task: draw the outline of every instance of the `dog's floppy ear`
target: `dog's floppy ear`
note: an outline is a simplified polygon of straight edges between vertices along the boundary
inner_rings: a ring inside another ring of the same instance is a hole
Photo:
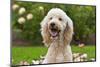
[[[41,33],[43,40],[43,44],[44,42],[45,46],[49,47],[50,43],[51,43],[50,40],[50,35],[48,31],[48,23],[47,25],[48,22],[47,15],[42,21],[40,24],[41,26]]]
[[[69,44],[71,42],[73,34],[73,22],[72,21],[68,16],[66,21],[67,23],[66,22],[66,27],[64,31],[64,43],[67,44],[65,43]]]

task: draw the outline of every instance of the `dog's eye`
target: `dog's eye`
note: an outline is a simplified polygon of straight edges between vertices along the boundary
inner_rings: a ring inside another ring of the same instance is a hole
[[[59,18],[60,21],[62,21],[62,18]]]
[[[50,17],[50,20],[52,20],[52,17]]]

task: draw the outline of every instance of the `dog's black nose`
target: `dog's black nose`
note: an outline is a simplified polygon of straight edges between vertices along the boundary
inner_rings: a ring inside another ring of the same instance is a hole
[[[55,23],[53,23],[49,24],[53,27],[55,26]]]

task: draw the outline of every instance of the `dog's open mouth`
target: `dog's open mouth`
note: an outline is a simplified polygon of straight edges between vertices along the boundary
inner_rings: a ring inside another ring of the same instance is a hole
[[[57,29],[51,29],[51,32],[50,33],[52,37],[54,37],[58,36],[58,32]]]
[[[57,38],[59,35],[60,30],[59,30],[56,28],[51,28],[50,30],[50,34],[53,39]]]

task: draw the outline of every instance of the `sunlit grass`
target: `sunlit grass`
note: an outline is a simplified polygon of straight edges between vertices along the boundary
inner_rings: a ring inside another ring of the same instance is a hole
[[[12,54],[13,64],[17,64],[21,61],[26,61],[30,63],[32,63],[32,60],[35,59],[40,59],[40,55],[45,55],[47,51],[47,48],[46,47],[34,46],[36,47],[32,46],[34,47],[12,47]],[[72,52],[75,53],[87,53],[88,57],[88,59],[93,58],[95,58],[95,46],[85,46],[81,48],[80,48],[77,46],[72,46]]]

